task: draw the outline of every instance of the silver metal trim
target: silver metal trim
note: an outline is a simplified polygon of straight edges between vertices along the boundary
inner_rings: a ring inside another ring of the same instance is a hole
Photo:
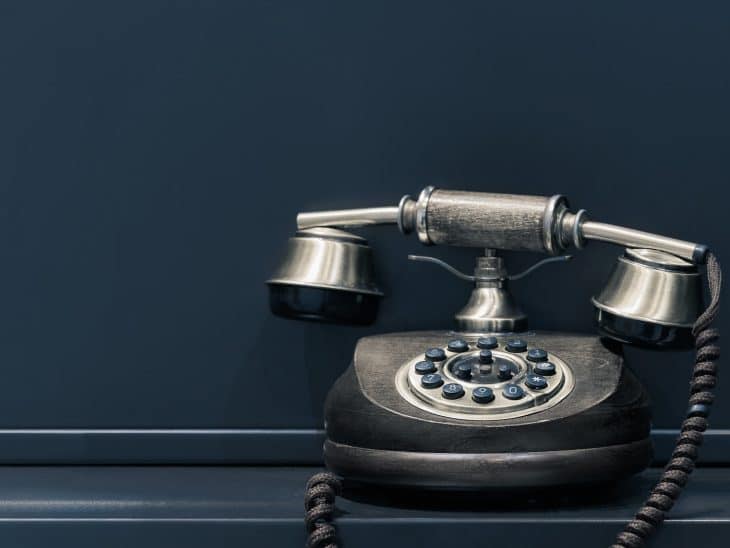
[[[339,229],[327,227],[314,227],[312,228],[297,230],[295,237],[304,237],[317,238],[327,240],[347,242],[362,245],[368,245],[367,239],[359,235]]]
[[[656,234],[614,225],[587,220],[579,228],[582,238],[601,241],[637,248],[647,248],[666,252],[684,259],[695,262],[694,255],[696,250],[699,246],[695,243],[667,237]]]
[[[543,243],[547,252],[554,255],[559,254],[562,250],[560,245],[556,245],[555,233],[556,219],[556,209],[561,203],[567,208],[568,204],[566,199],[563,195],[556,194],[551,196],[545,208],[543,216]]]
[[[585,247],[585,243],[583,237],[581,233],[581,226],[587,219],[587,211],[584,209],[580,209],[575,215],[573,220],[572,237],[573,245],[578,249],[582,249]]]
[[[395,206],[351,209],[307,212],[298,213],[297,218],[297,227],[299,230],[317,227],[359,227],[372,225],[391,224],[397,224],[399,217],[399,208]]]
[[[604,287],[598,295],[591,298],[591,302],[596,308],[617,316],[659,325],[686,328],[693,325],[702,310],[702,296],[701,277],[696,266],[689,262],[662,251],[635,249],[619,257]],[[664,264],[669,268],[661,268]]]
[[[433,186],[427,186],[420,192],[416,205],[416,231],[420,242],[425,245],[432,245],[433,243],[428,235],[427,214],[428,203],[432,193],[437,189]]]
[[[301,230],[287,242],[287,250],[272,276],[266,283],[270,285],[285,285],[335,290],[368,295],[383,296],[375,279],[372,250],[363,238],[340,230],[327,227],[318,227]]]
[[[410,195],[406,194],[400,200],[398,206],[398,210],[397,225],[400,232],[405,235],[412,231],[412,226],[409,226],[405,218],[407,205],[412,203],[413,201]]]
[[[624,260],[632,260],[639,263],[658,268],[698,275],[697,267],[692,262],[664,252],[652,249],[632,248],[626,248],[624,252]]]

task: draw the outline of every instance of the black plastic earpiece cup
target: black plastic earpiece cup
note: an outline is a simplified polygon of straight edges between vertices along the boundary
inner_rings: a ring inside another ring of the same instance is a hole
[[[690,327],[680,327],[663,325],[622,317],[596,308],[595,322],[601,335],[624,343],[646,348],[673,350],[688,350],[694,348],[694,341]]]
[[[380,297],[376,295],[331,289],[281,284],[269,284],[270,308],[272,313],[278,316],[293,319],[332,323],[358,325],[369,325],[375,321]]]

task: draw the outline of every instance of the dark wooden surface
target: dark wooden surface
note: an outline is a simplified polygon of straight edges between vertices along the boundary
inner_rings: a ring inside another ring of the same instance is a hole
[[[261,546],[290,548],[304,545],[303,496],[305,482],[318,468],[240,467],[94,467],[0,467],[0,544],[30,548],[69,546],[76,548],[176,547],[180,548]],[[631,517],[660,471],[652,469],[610,490],[579,493],[562,492],[549,499],[526,498],[515,500],[490,497],[397,496],[389,493],[349,492],[337,501],[337,521],[343,546],[350,548],[392,547],[439,548],[461,544],[470,546],[591,547],[607,546],[617,530]],[[730,535],[730,512],[726,497],[730,489],[730,470],[721,468],[697,470],[651,546],[666,548],[694,546],[724,548]]]

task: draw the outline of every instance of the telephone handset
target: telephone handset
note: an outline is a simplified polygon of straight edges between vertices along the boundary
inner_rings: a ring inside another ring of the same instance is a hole
[[[720,266],[706,246],[591,220],[583,210],[572,213],[565,198],[454,191],[426,187],[415,200],[405,195],[398,206],[305,213],[297,215],[298,232],[290,240],[285,258],[268,282],[272,312],[288,318],[355,324],[373,323],[381,296],[375,277],[372,252],[366,240],[344,229],[381,224],[396,224],[402,234],[415,233],[422,244],[482,248],[471,276],[433,257],[409,256],[413,259],[432,263],[475,285],[469,300],[455,315],[455,330],[408,332],[366,337],[357,342],[352,364],[330,390],[325,405],[326,438],[323,457],[330,472],[314,476],[307,488],[308,547],[335,546],[335,530],[331,522],[333,501],[342,481],[410,488],[469,490],[564,486],[620,479],[644,469],[651,460],[650,411],[646,392],[624,363],[622,344],[669,349],[698,348],[691,384],[689,406],[676,447],[662,477],[645,504],[617,537],[615,546],[640,547],[675,502],[695,463],[712,402],[719,348],[719,331],[708,327],[719,311]],[[582,249],[591,239],[625,246],[603,289],[592,299],[599,337],[577,334],[528,331],[527,318],[510,292],[508,283],[552,261],[568,260],[567,248]],[[496,250],[540,251],[551,256],[518,275],[510,276]],[[705,264],[711,299],[708,309],[702,312],[703,288],[699,266]]]

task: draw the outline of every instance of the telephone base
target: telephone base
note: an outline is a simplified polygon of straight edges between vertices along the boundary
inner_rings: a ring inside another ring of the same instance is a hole
[[[349,480],[372,484],[445,489],[512,489],[606,482],[629,476],[647,467],[652,457],[649,400],[644,388],[624,365],[621,345],[583,334],[528,332],[516,334],[490,334],[492,365],[481,363],[480,336],[484,343],[486,335],[435,330],[365,337],[358,342],[352,364],[333,386],[325,403],[325,461],[329,469]],[[506,380],[498,375],[506,368],[511,377]]]

